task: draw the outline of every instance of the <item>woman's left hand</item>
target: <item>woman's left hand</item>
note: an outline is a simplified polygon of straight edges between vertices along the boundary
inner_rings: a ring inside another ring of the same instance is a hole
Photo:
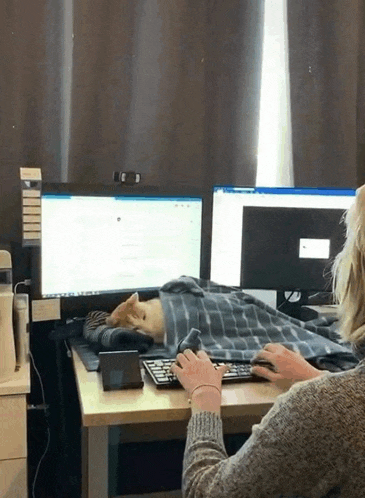
[[[182,385],[188,393],[191,399],[193,412],[203,410],[219,412],[221,395],[220,394],[223,374],[228,370],[228,366],[220,366],[216,369],[205,351],[200,351],[196,354],[188,349],[178,354],[176,360],[178,363],[173,364],[170,371],[175,374]]]

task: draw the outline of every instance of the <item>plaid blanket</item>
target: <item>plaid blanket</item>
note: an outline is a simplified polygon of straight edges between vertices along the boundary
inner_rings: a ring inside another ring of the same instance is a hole
[[[241,360],[249,362],[262,347],[269,342],[280,343],[293,350],[298,351],[308,360],[312,360],[317,367],[335,371],[346,370],[355,366],[358,362],[349,345],[341,342],[335,317],[322,317],[311,321],[305,322],[290,317],[237,288],[222,286],[210,281],[184,276],[162,285],[159,291],[165,318],[166,337],[164,345],[153,344],[153,340],[149,336],[118,327],[109,327],[104,323],[109,313],[98,311],[89,313],[85,320],[82,337],[96,350],[120,350],[137,349],[144,358],[174,358],[178,352],[189,347],[194,350],[205,349],[212,359]]]
[[[210,281],[189,277],[181,277],[167,283],[160,288],[159,292],[165,316],[166,337],[165,348],[172,356],[179,350],[188,345],[206,350],[212,358],[232,360],[249,360],[266,344],[270,342],[283,344],[293,350],[300,352],[306,359],[310,359],[343,353],[347,355],[352,351],[348,345],[340,343],[340,338],[336,331],[336,317],[323,317],[307,322],[303,322],[280,312],[252,296],[245,293],[238,288],[222,286]]]
[[[92,347],[95,352],[105,351],[138,350],[141,354],[145,353],[152,347],[154,342],[152,338],[144,334],[121,327],[111,327],[106,325],[106,319],[110,314],[103,311],[93,311],[86,316],[83,328],[83,336]]]

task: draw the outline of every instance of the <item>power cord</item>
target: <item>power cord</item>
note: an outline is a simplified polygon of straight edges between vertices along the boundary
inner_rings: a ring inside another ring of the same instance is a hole
[[[67,351],[67,356],[68,358],[72,358],[72,353],[70,348],[69,347],[66,339],[64,339],[64,344]]]
[[[35,364],[34,358],[30,350],[29,353],[33,368],[36,373],[38,377],[41,389],[42,404],[34,405],[28,405],[28,410],[43,410],[47,427],[46,431],[47,435],[47,441],[45,449],[38,463],[33,480],[32,487],[32,498],[35,498],[35,488],[40,468],[43,461],[49,449],[51,440],[51,432],[49,423],[48,419],[49,415],[49,406],[46,402],[44,388],[41,376]],[[14,296],[17,292],[18,286],[23,285],[29,287],[31,284],[31,279],[25,279],[17,283],[14,287]]]
[[[45,414],[45,418],[47,426],[47,440],[46,447],[43,453],[37,466],[35,474],[32,485],[32,498],[35,498],[35,488],[38,475],[41,464],[44,458],[48,451],[50,445],[51,435],[50,426],[48,420],[49,413],[48,410],[48,406],[46,403],[43,384],[41,376],[35,364],[33,356],[31,352],[29,352],[33,367],[38,377],[40,384],[42,396],[42,401],[43,401],[42,405],[36,405],[38,406],[31,405],[28,409],[43,409]]]
[[[20,285],[24,285],[29,287],[31,284],[31,279],[24,279],[26,280],[17,283],[14,288],[14,294],[18,293],[17,292],[17,287]]]
[[[293,296],[296,291],[291,291],[290,295],[287,298],[286,296],[284,301],[282,301],[282,303],[277,307],[277,311],[278,310],[283,306],[293,301],[290,301],[291,297]],[[300,298],[296,300],[293,302],[297,302]]]

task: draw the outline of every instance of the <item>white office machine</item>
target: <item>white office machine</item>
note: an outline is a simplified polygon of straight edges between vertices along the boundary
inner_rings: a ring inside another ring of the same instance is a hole
[[[8,381],[14,375],[16,368],[25,364],[27,360],[29,351],[29,338],[28,329],[29,317],[28,294],[18,294],[14,296],[12,289],[12,266],[11,257],[8,251],[0,250],[0,383]],[[14,311],[14,321],[13,318],[13,309]]]
[[[12,280],[12,270],[11,257],[8,251],[1,250],[0,253],[0,382],[6,382],[14,374],[16,366],[16,362],[15,345],[13,329],[13,303]]]
[[[29,349],[29,295],[25,293],[14,294],[14,327],[15,339],[16,361],[17,367],[20,367],[28,361]]]

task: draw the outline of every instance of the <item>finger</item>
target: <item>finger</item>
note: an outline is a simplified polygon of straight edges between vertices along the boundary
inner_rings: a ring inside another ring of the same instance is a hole
[[[299,350],[294,349],[288,346],[283,345],[282,355],[287,357],[291,357],[294,355],[298,356],[302,356]]]
[[[288,344],[284,344],[286,345],[282,345],[283,350],[286,350],[291,352],[294,353],[296,352],[293,346],[294,345]]]
[[[182,353],[178,353],[177,358],[176,356],[176,360],[181,366],[182,367],[187,366],[190,362],[190,360]]]
[[[268,351],[274,353],[279,351],[283,349],[285,347],[279,343],[269,343],[264,346],[263,350]]]
[[[256,354],[250,361],[251,364],[255,363],[257,361],[263,361],[272,362],[274,357],[274,353],[264,350],[262,350]]]
[[[182,370],[182,368],[181,367],[176,364],[178,363],[173,363],[170,368],[170,372],[176,375],[178,375]]]
[[[286,351],[295,352],[295,351],[291,345],[283,344],[281,346],[284,351]]]
[[[218,367],[217,370],[221,375],[221,379],[224,375],[224,374],[230,370],[228,366],[226,365],[222,365]]]
[[[264,367],[255,366],[251,368],[251,373],[258,376],[262,377],[270,381],[274,382],[283,378],[280,374],[273,372],[270,370]]]
[[[196,356],[192,350],[188,348],[184,350],[183,353],[187,359],[192,360],[197,357]]]
[[[199,350],[196,354],[197,357],[203,360],[210,360],[210,358],[208,354],[203,350]]]

